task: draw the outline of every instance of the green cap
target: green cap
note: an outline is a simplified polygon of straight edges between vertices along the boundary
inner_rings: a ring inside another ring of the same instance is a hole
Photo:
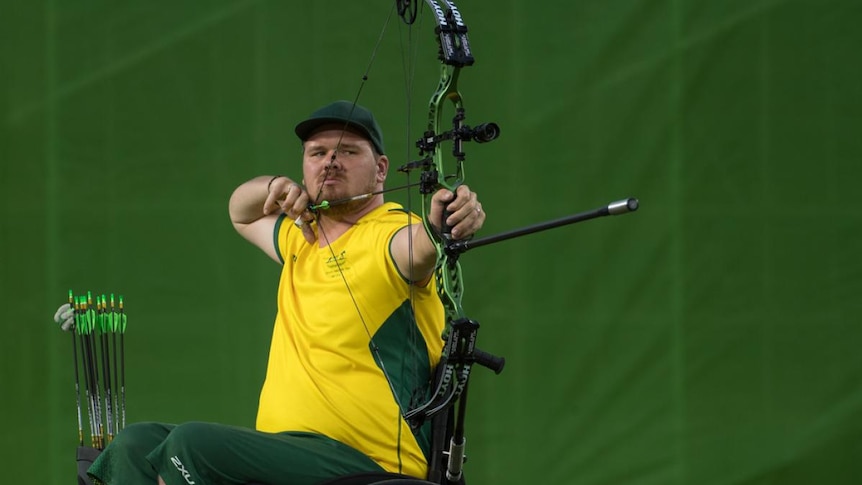
[[[353,128],[365,135],[368,140],[372,143],[379,154],[385,154],[384,149],[381,130],[372,113],[367,109],[351,102],[342,100],[331,103],[313,112],[310,117],[295,127],[295,133],[304,143],[316,129],[323,125],[331,123],[340,123]]]

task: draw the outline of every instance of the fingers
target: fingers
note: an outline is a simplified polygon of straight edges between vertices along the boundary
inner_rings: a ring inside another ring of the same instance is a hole
[[[306,191],[298,184],[286,177],[277,177],[269,186],[269,192],[265,201],[263,209],[265,214],[270,214],[276,211],[284,212],[287,216],[294,219],[298,217],[307,210],[310,199]]]
[[[471,237],[481,228],[485,220],[486,216],[481,204],[478,200],[476,193],[471,191],[468,186],[462,185],[456,188],[457,196],[453,197],[453,193],[446,189],[439,190],[432,198],[436,203],[432,204],[432,210],[430,216],[432,221],[442,221],[443,207],[449,212],[446,222],[452,229],[452,237],[457,240]],[[440,208],[435,211],[435,206]]]
[[[312,243],[316,241],[316,236],[313,229],[311,227],[311,223],[315,221],[315,215],[310,210],[306,209],[294,220],[294,225],[301,230],[303,235],[307,241],[307,242]]]
[[[69,303],[65,303],[59,307],[54,316],[54,321],[60,325],[63,331],[68,331],[74,327],[74,310]]]
[[[283,192],[284,186],[282,182],[287,179],[285,177],[279,177],[272,180],[269,184],[267,190],[267,196],[263,205],[263,210],[264,214],[268,215],[279,208],[278,200],[284,196]]]
[[[294,226],[300,228],[305,239],[310,243],[316,242],[316,235],[309,223],[314,221],[314,215],[309,210],[310,197],[303,187],[286,177],[279,177],[272,180],[268,188],[269,192],[264,204],[264,214],[270,214],[276,211],[283,212],[288,217],[294,220]]]
[[[307,211],[310,199],[306,191],[305,191],[297,184],[293,183],[288,186],[286,198],[280,204],[282,210],[289,218],[297,218]]]
[[[310,224],[306,223],[301,225],[301,230],[304,237],[309,244],[313,244],[316,240],[316,235]]]

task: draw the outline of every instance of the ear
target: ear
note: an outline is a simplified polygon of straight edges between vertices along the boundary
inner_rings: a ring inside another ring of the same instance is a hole
[[[378,182],[384,182],[386,178],[388,173],[389,163],[388,157],[381,155],[377,160],[377,171],[376,178]]]

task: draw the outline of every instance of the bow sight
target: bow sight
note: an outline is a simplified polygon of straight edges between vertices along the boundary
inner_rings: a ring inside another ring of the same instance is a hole
[[[500,126],[493,122],[480,123],[474,127],[464,124],[465,114],[463,107],[458,107],[453,118],[453,129],[438,134],[431,131],[426,131],[416,144],[424,158],[403,165],[397,169],[402,172],[407,172],[420,167],[423,171],[420,186],[420,193],[425,194],[431,193],[439,187],[437,173],[429,170],[433,164],[433,158],[429,155],[434,153],[439,143],[451,140],[453,144],[452,149],[452,155],[459,162],[463,162],[465,158],[462,143],[466,141],[474,141],[478,143],[486,143],[497,139],[500,134]]]
[[[465,117],[464,109],[459,107],[456,111],[456,114],[453,118],[453,129],[439,134],[427,131],[422,138],[417,141],[416,145],[423,154],[433,152],[437,144],[443,141],[449,140],[453,140],[453,156],[459,160],[463,160],[465,155],[461,150],[460,142],[467,141],[475,141],[478,143],[484,143],[492,141],[499,137],[500,133],[500,129],[498,125],[492,122],[482,123],[474,127],[463,124]]]
[[[500,131],[499,126],[495,123],[489,122],[487,123],[482,123],[471,129],[468,126],[466,132],[472,139],[478,143],[483,143],[491,141],[499,137]]]

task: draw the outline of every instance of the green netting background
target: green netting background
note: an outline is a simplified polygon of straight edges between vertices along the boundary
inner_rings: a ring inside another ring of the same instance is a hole
[[[509,358],[503,375],[475,371],[467,423],[470,484],[856,484],[862,475],[862,201],[858,191],[862,157],[862,3],[858,0],[627,0],[548,2],[462,0],[477,61],[460,79],[470,122],[497,121],[504,135],[493,144],[468,146],[468,183],[480,193],[488,216],[484,235],[597,207],[633,195],[643,204],[636,214],[593,221],[478,249],[463,256],[467,313],[482,323],[480,346]],[[291,126],[321,103],[354,97],[389,8],[389,1],[5,1],[0,2],[0,290],[2,297],[0,458],[7,481],[60,485],[74,482],[76,430],[70,340],[50,320],[68,290],[124,293],[130,317],[127,362],[129,420],[205,420],[252,426],[268,348],[278,267],[232,232],[226,212],[230,190],[246,179],[265,172],[298,175],[299,146]],[[412,98],[407,98],[401,57],[408,32],[391,22],[360,100],[378,112],[394,165],[404,161],[423,127],[424,107],[438,77],[428,16],[412,39],[419,44]]]

